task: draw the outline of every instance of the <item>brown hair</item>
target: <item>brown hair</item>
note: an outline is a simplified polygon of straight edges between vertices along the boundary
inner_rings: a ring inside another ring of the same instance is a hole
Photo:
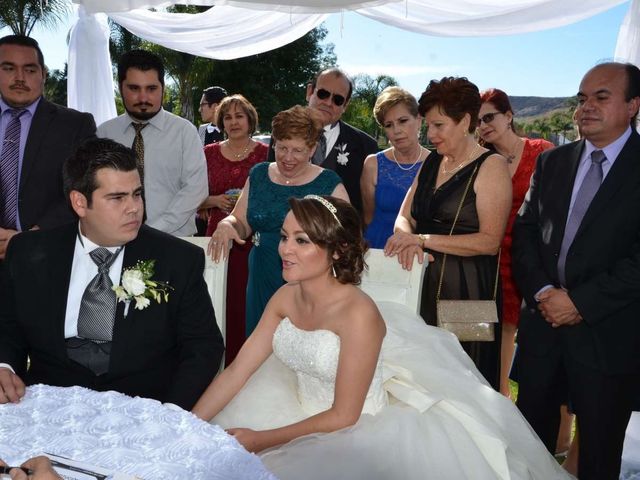
[[[406,106],[410,114],[415,117],[419,115],[417,101],[414,96],[407,91],[397,86],[390,86],[383,90],[378,97],[375,103],[373,111],[377,124],[383,127],[384,117],[390,109],[398,105],[402,105]]]
[[[467,113],[470,115],[470,120],[468,132],[473,133],[477,126],[478,115],[481,104],[479,91],[476,85],[471,82],[465,77],[444,77],[440,80],[432,80],[422,94],[419,100],[419,113],[424,116],[428,111],[435,107],[439,107],[444,114],[459,123]]]
[[[309,107],[304,107],[297,105],[289,109],[280,112],[275,115],[272,121],[272,137],[276,140],[276,144],[278,140],[286,140],[294,138],[299,138],[303,139],[309,148],[313,147],[317,142],[323,132],[323,122],[318,112]]]
[[[326,250],[333,267],[337,279],[340,283],[359,285],[361,280],[361,274],[366,265],[364,261],[364,255],[368,247],[363,237],[361,219],[355,208],[349,202],[330,196],[321,196],[336,209],[335,215],[319,200],[311,198],[290,198],[289,203],[291,211],[302,228],[313,243]],[[337,253],[338,259],[332,257]]]
[[[249,127],[249,135],[251,136],[256,130],[258,123],[258,115],[256,110],[252,104],[243,96],[239,94],[233,94],[235,95],[228,96],[222,99],[217,108],[215,124],[223,129],[224,129],[224,123],[223,116],[235,106],[239,107],[247,116]]]

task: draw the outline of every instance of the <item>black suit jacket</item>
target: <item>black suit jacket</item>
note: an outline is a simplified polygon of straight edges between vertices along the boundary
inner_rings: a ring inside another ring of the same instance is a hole
[[[362,214],[362,200],[360,186],[360,178],[362,173],[364,161],[368,155],[375,153],[379,150],[376,141],[368,134],[340,120],[340,132],[336,142],[322,164],[323,168],[334,170],[340,176],[345,187],[349,195],[351,204]],[[339,162],[339,156],[340,150],[348,154],[346,163]],[[269,152],[268,161],[275,161],[275,156],[273,148],[269,148]]]
[[[568,252],[565,269],[566,285],[570,297],[584,319],[576,326],[553,328],[540,316],[533,296],[546,284],[558,286],[557,262],[566,222],[574,182],[584,142],[579,141],[544,152],[539,157],[528,194],[515,222],[513,232],[513,263],[514,275],[526,302],[522,310],[518,335],[519,348],[536,355],[544,355],[554,348],[566,348],[569,354],[579,362],[608,374],[640,372],[640,136],[634,131],[608,173],[585,215]]]
[[[10,364],[27,384],[42,383],[61,386],[79,385],[101,391],[114,390],[133,396],[141,396],[174,403],[186,409],[190,409],[214,377],[219,367],[224,347],[203,277],[204,255],[202,250],[186,242],[146,226],[141,227],[138,237],[125,246],[123,268],[134,266],[138,260],[156,259],[154,279],[168,282],[172,287],[168,302],[152,303],[144,310],[136,310],[131,303],[127,317],[124,316],[124,303],[118,303],[108,374],[97,377],[89,370],[68,358],[64,339],[65,314],[74,248],[77,232],[77,222],[51,230],[26,232],[13,238],[9,245],[1,289],[3,300],[0,304],[0,362]],[[27,371],[27,355],[31,360]]]
[[[96,127],[93,117],[90,113],[83,113],[57,105],[41,98],[31,123],[24,151],[19,190],[19,212],[22,229],[28,230],[37,224],[40,228],[49,228],[73,221],[74,217],[63,192],[62,173],[62,164],[86,138],[95,137]]]

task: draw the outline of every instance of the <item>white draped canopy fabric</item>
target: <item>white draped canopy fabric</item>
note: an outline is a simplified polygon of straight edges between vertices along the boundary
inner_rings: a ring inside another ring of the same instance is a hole
[[[179,1],[153,0],[72,0],[80,5],[80,18],[72,33],[69,44],[69,106],[93,113],[97,123],[113,118],[115,110],[104,106],[105,98],[113,104],[113,89],[99,79],[102,74],[111,77],[111,66],[108,60],[108,41],[103,34],[107,19],[100,12],[106,13],[115,21],[142,38],[169,48],[209,58],[232,59],[264,52],[294,41],[321,23],[327,13],[351,10],[372,19],[401,28],[430,35],[451,36],[488,36],[516,34],[563,26],[596,15],[628,0],[477,0],[244,0],[183,0]],[[640,64],[640,0],[632,0],[629,11],[620,29],[615,55],[618,60]],[[216,6],[201,14],[181,14],[145,10],[152,7],[165,7],[173,3]]]

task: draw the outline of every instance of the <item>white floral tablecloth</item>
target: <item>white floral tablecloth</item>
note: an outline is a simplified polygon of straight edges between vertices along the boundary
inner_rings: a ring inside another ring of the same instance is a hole
[[[185,478],[194,479],[242,479],[271,480],[277,478],[268,472],[258,457],[249,453],[233,438],[216,425],[212,425],[177,407],[163,404],[154,400],[130,397],[116,392],[97,392],[79,387],[66,388],[36,385],[28,388],[25,396],[19,404],[0,405],[0,457],[10,464],[18,464],[30,457],[46,452],[150,480]]]

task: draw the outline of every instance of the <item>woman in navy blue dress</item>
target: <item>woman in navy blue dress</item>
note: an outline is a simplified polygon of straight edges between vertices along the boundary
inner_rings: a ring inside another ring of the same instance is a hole
[[[365,237],[371,248],[383,248],[387,240],[393,233],[393,226],[406,193],[429,151],[421,146],[418,139],[422,118],[418,112],[418,103],[410,93],[399,87],[394,86],[384,89],[379,96],[374,107],[374,115],[378,124],[383,128],[392,147],[366,158],[361,179],[364,221],[366,226]]]

